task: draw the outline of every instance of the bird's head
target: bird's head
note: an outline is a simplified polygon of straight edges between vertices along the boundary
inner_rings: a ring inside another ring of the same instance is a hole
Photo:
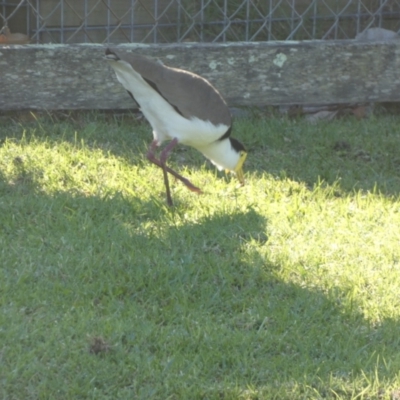
[[[245,161],[247,156],[247,152],[243,144],[237,140],[233,138],[229,138],[231,145],[233,149],[237,154],[238,156],[238,160],[235,166],[232,171],[233,172],[234,172],[241,185],[244,185],[244,180],[243,165]]]

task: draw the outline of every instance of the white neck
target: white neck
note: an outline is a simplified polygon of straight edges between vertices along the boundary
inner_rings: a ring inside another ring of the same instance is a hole
[[[219,170],[226,169],[233,171],[239,162],[240,154],[233,148],[229,139],[225,139],[221,141],[216,141],[204,147],[198,147],[198,150],[215,165]]]

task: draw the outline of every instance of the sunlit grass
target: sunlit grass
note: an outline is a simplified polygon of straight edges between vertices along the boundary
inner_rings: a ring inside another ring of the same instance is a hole
[[[171,180],[175,208],[167,208],[161,171],[148,163],[144,154],[151,139],[150,127],[128,118],[121,121],[97,114],[66,120],[41,118],[23,123],[9,119],[0,120],[0,397],[10,399],[68,398],[217,399],[394,399],[400,394],[400,270],[400,191],[399,118],[380,116],[365,121],[343,120],[315,125],[278,118],[236,121],[234,135],[249,147],[245,187],[238,189],[234,178],[218,172],[196,151],[181,147],[171,156],[170,164],[205,192],[199,196],[187,190],[181,183]]]

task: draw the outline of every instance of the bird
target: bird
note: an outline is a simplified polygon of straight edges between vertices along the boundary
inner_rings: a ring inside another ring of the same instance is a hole
[[[114,71],[118,80],[134,101],[138,104],[141,111],[152,127],[153,133],[153,140],[148,149],[147,156],[148,160],[162,169],[163,173],[167,202],[169,206],[173,205],[168,177],[168,173],[180,181],[193,192],[202,193],[201,189],[197,187],[166,164],[169,155],[178,143],[192,147],[198,150],[220,170],[225,170],[234,173],[243,187],[244,179],[243,167],[247,154],[245,146],[238,140],[231,137],[232,125],[232,119],[229,107],[219,92],[208,80],[194,73],[184,70],[167,66],[159,61],[137,53],[121,54],[117,49],[107,48],[105,52],[105,58]],[[162,150],[157,158],[156,153],[157,149],[163,142],[170,141]]]

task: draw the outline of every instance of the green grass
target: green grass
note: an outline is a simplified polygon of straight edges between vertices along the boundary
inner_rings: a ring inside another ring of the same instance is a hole
[[[216,171],[199,153],[181,146],[171,157],[170,164],[204,190],[202,196],[191,193],[181,183],[171,180],[175,208],[167,208],[161,171],[145,160],[146,146],[151,140],[151,127],[126,118],[119,120],[97,114],[64,120],[48,117],[23,123],[4,117],[0,122],[0,399],[398,399],[400,395],[400,200],[400,117],[376,116],[364,121],[349,119],[311,125],[303,121],[274,118],[237,121],[234,134],[250,148],[246,169],[247,186],[238,189],[234,179]]]

